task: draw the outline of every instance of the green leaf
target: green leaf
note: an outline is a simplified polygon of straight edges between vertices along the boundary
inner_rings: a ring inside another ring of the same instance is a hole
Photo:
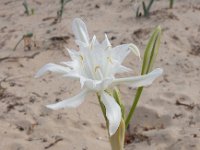
[[[154,1],[155,0],[150,0],[149,4],[147,8],[149,14],[149,12],[151,7]]]
[[[136,12],[136,17],[140,17],[140,7],[138,5]]]
[[[153,65],[155,61],[156,56],[157,56],[160,44],[161,32],[162,34],[161,29],[159,25],[154,31],[146,47],[143,60],[142,70],[141,75],[149,73],[152,69]]]
[[[161,29],[159,25],[154,31],[146,47],[143,59],[143,62],[141,74],[142,75],[149,73],[152,69],[154,63],[159,50],[161,34]],[[134,99],[133,103],[129,112],[126,118],[125,122],[126,128],[127,128],[133,115],[140,98],[141,94],[143,90],[143,87],[139,87],[136,92],[136,95]]]
[[[148,16],[148,13],[145,2],[143,0],[142,4],[144,13],[144,16]]]

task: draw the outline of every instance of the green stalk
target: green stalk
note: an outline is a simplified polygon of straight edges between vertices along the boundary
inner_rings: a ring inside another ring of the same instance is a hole
[[[154,1],[155,0],[150,0],[149,4],[147,8],[149,14],[149,12],[151,7]]]
[[[138,5],[136,12],[136,16],[137,18],[141,16],[140,13],[140,7]]]
[[[147,7],[144,1],[142,3],[144,14],[145,17],[148,17],[149,15],[150,10],[152,5],[154,1],[155,0],[150,0],[150,1]]]
[[[25,0],[24,1],[23,3],[22,3],[25,9],[25,13],[29,16],[30,14],[27,1]]]
[[[62,19],[62,18],[64,11],[64,7],[67,2],[72,1],[70,0],[60,0],[60,5],[61,5],[60,9],[57,13],[58,17],[57,15],[57,19],[61,21]]]
[[[142,75],[149,73],[152,69],[154,63],[159,50],[161,34],[161,28],[158,26],[154,31],[146,47],[143,59],[143,62],[141,74]],[[136,92],[136,95],[130,110],[128,114],[125,122],[126,128],[127,128],[133,115],[139,100],[142,92],[143,91],[143,87],[139,87]]]
[[[143,87],[139,87],[137,90],[135,98],[131,107],[130,112],[129,112],[125,122],[126,128],[127,129],[131,119],[134,113],[136,107],[139,101],[142,91],[143,91]]]
[[[59,16],[61,20],[62,18],[62,17],[64,10],[65,0],[61,0],[61,7],[59,15],[61,16]]]
[[[148,16],[148,14],[145,2],[143,0],[142,4],[144,13],[144,16]]]
[[[169,8],[172,9],[173,8],[174,0],[170,0],[170,3]]]

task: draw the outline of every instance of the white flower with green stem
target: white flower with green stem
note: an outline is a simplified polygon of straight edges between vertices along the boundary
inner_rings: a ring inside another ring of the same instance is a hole
[[[104,114],[105,119],[107,120],[107,124],[110,138],[114,135],[118,129],[122,120],[124,120],[121,103],[118,97],[113,96],[107,92],[108,88],[114,87],[120,84],[124,84],[130,86],[134,88],[146,86],[150,85],[156,78],[162,74],[162,69],[158,68],[145,75],[137,76],[122,78],[116,78],[115,74],[131,71],[131,69],[124,66],[122,64],[124,60],[130,52],[133,52],[136,56],[140,57],[140,53],[137,47],[133,44],[125,44],[114,47],[113,48],[109,41],[107,35],[105,35],[105,40],[101,43],[97,40],[95,35],[91,40],[90,38],[85,24],[81,19],[77,18],[73,20],[72,27],[76,40],[76,43],[79,47],[79,51],[72,50],[67,49],[71,58],[71,61],[61,62],[62,65],[59,65],[51,63],[45,65],[37,72],[36,77],[40,77],[47,72],[54,72],[62,74],[65,77],[79,79],[81,86],[81,92],[75,96],[54,104],[47,105],[48,108],[56,110],[62,108],[77,107],[84,101],[85,97],[89,92],[93,92],[97,93],[102,110]]]

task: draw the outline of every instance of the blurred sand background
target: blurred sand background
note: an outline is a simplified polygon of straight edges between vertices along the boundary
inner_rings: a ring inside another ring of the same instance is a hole
[[[76,109],[66,109],[55,111],[50,110],[44,107],[47,104],[53,103],[72,96],[78,93],[80,88],[79,82],[50,73],[38,79],[34,78],[35,73],[45,64],[51,62],[57,63],[70,59],[64,50],[64,46],[71,48],[78,49],[75,44],[71,28],[72,20],[76,17],[80,17],[86,22],[91,36],[95,34],[101,42],[104,37],[104,33],[107,33],[109,38],[114,46],[124,43],[135,43],[143,53],[149,37],[154,27],[158,25],[162,26],[163,32],[161,46],[155,67],[160,67],[164,69],[164,75],[156,80],[153,85],[145,89],[141,98],[134,117],[131,123],[129,135],[129,140],[125,150],[200,150],[200,0],[175,0],[175,4],[173,9],[168,9],[168,0],[160,0],[155,2],[152,7],[150,18],[135,19],[136,4],[134,0],[73,0],[66,4],[62,22],[53,25],[57,10],[60,6],[58,0],[32,0],[28,1],[29,7],[34,9],[34,15],[28,16],[24,13],[23,0],[1,0],[0,3],[0,150],[43,150],[47,149],[52,150],[110,150],[105,123],[98,104],[95,94],[90,94],[82,105]],[[120,88],[124,102],[129,109],[136,90],[122,85]],[[133,55],[129,55],[124,64],[134,70],[132,74],[138,75],[140,71],[141,62]],[[13,49],[16,44],[23,35],[30,32],[33,33],[32,41],[30,50],[24,47],[23,40],[14,52]],[[125,74],[122,76],[127,76],[130,74]]]

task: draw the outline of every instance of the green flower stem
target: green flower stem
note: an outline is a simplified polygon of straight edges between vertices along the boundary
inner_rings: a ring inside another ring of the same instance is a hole
[[[142,91],[143,91],[143,87],[139,87],[137,90],[136,95],[131,108],[129,113],[128,114],[128,115],[125,122],[126,128],[127,128],[129,124],[135,110],[141,95]]]

